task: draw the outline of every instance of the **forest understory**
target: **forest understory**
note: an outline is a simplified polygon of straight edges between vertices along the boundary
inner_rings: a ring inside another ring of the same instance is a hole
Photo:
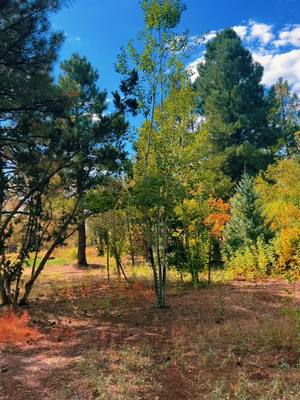
[[[52,281],[51,290],[44,290],[45,285],[51,283],[51,275],[45,279],[27,311],[30,315],[29,326],[39,331],[36,338],[25,337],[21,343],[14,343],[14,337],[7,337],[6,345],[2,344],[0,356],[1,376],[1,400],[50,399],[159,399],[163,400],[180,399],[299,399],[300,364],[299,360],[300,338],[299,331],[300,317],[295,308],[299,307],[300,283],[289,284],[282,280],[266,280],[258,282],[237,281],[226,284],[215,284],[192,289],[189,283],[171,282],[168,289],[168,308],[160,310],[153,308],[154,294],[149,280],[136,280],[128,284],[118,284],[115,279],[108,286],[101,271],[92,270],[93,281],[87,283],[85,272],[73,266],[59,267],[52,266],[51,271],[56,280],[59,270],[63,281],[72,283],[58,289]]]

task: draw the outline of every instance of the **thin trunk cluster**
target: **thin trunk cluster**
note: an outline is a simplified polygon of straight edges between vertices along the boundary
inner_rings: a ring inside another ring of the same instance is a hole
[[[167,266],[167,231],[166,216],[164,212],[161,216],[162,211],[159,206],[157,210],[156,220],[153,224],[149,219],[146,224],[146,228],[148,248],[148,258],[152,269],[153,275],[154,285],[156,296],[156,304],[155,304],[158,308],[162,308],[166,307],[166,300]]]

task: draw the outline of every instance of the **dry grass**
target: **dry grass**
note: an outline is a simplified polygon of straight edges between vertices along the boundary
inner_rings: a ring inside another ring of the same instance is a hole
[[[32,319],[42,334],[41,340],[14,353],[7,347],[0,355],[0,363],[12,365],[3,376],[4,400],[46,399],[53,400],[83,399],[122,400],[132,399],[183,400],[299,400],[300,364],[300,314],[298,310],[300,298],[300,283],[290,286],[283,281],[267,281],[258,283],[238,282],[203,287],[196,289],[187,284],[181,285],[174,275],[168,288],[168,300],[170,308],[163,310],[153,309],[154,295],[149,273],[143,265],[134,270],[136,277],[142,275],[143,279],[136,279],[131,275],[131,284],[118,283],[115,279],[109,286],[105,281],[105,271],[97,270],[83,271],[69,265],[53,267],[37,287],[37,297],[29,309]],[[46,290],[49,284],[49,296]]]
[[[88,353],[79,364],[78,367],[82,375],[85,376],[89,384],[96,399],[107,400],[118,400],[129,399],[136,400],[150,398],[149,394],[156,383],[153,378],[152,371],[155,365],[149,349],[138,346],[122,346],[118,348],[112,348],[107,351],[100,351],[95,350]]]
[[[25,312],[21,314],[17,314],[13,312],[6,312],[4,315],[0,316],[0,348],[5,345],[14,346],[19,346],[29,342],[35,340],[39,337],[39,333],[37,329],[29,326],[29,322],[30,318],[29,313]]]

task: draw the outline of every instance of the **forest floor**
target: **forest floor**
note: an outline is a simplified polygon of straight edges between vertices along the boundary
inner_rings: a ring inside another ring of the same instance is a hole
[[[224,400],[228,399],[293,400],[300,398],[300,282],[291,285],[282,280],[269,280],[258,282],[235,281],[231,283],[193,288],[188,284],[172,283],[168,289],[168,308],[161,310],[153,308],[154,294],[149,280],[136,280],[128,285],[105,283],[104,274],[92,269],[88,272],[71,266],[59,267],[52,266],[49,276],[45,275],[28,309],[31,318],[30,325],[36,327],[40,334],[39,339],[20,345],[7,345],[0,347],[0,400],[87,400],[92,399],[115,400],[174,400],[195,399]]]

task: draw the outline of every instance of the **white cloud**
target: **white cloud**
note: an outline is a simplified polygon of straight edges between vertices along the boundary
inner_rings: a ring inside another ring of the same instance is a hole
[[[92,122],[95,123],[100,121],[100,119],[98,115],[97,114],[93,114],[92,117]]]
[[[206,43],[210,40],[216,37],[217,33],[217,31],[212,31],[208,32],[205,36],[204,41],[204,43]]]
[[[248,27],[244,25],[239,25],[237,26],[233,26],[232,28],[240,38],[241,40],[245,39],[245,38],[247,35],[248,31]]]
[[[270,25],[256,22],[257,21],[250,21],[250,34],[249,39],[254,39],[252,40],[258,39],[261,43],[266,44],[272,41],[274,37],[274,35],[272,31],[274,26]]]
[[[275,83],[280,77],[288,81],[293,91],[300,96],[300,25],[295,25],[287,27],[279,31],[274,34],[272,25],[259,22],[250,19],[249,22],[242,25],[237,25],[232,28],[243,41],[244,39],[244,44],[252,53],[254,60],[260,63],[264,68],[264,72],[262,82],[268,87]],[[195,81],[197,74],[197,65],[204,60],[204,49],[201,55],[194,61],[189,64],[188,68],[191,72],[191,80]],[[216,31],[211,31],[206,37],[211,38],[216,35]]]
[[[297,82],[293,87],[293,92],[297,94],[299,98],[300,96],[300,82]]]
[[[197,66],[204,61],[204,56],[202,56],[196,59],[192,62],[187,65],[187,70],[190,74],[190,78],[193,83],[196,79],[198,75]]]
[[[264,67],[264,73],[262,82],[267,86],[269,86],[276,82],[277,79],[281,77],[289,82],[294,92],[300,92],[300,49],[295,49],[282,53],[276,54],[269,52],[259,53],[261,52],[253,52],[253,58],[258,62]]]
[[[286,46],[291,45],[296,47],[300,47],[300,25],[296,25],[290,28],[291,29],[286,28],[279,33],[279,39],[274,41],[273,44],[277,47]]]

